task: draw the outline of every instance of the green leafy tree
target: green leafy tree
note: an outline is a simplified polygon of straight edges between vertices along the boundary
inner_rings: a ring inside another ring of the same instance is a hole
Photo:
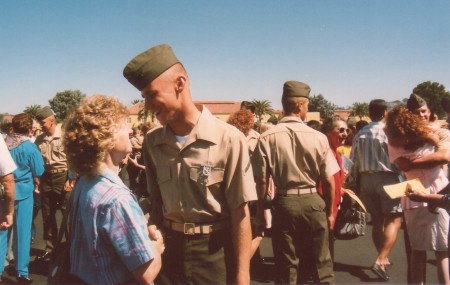
[[[357,102],[353,104],[351,109],[352,109],[350,116],[357,116],[361,119],[360,120],[365,116],[368,116],[369,114],[368,107],[368,103],[365,103]]]
[[[255,115],[257,119],[257,125],[260,126],[261,124],[262,118],[264,115],[268,115],[272,116],[273,114],[273,110],[271,106],[271,102],[267,100],[257,100],[255,99],[251,102],[255,108]]]
[[[446,116],[446,112],[443,110],[441,101],[444,96],[449,96],[450,92],[445,90],[445,86],[437,82],[426,81],[417,85],[413,90],[413,93],[418,95],[424,99],[427,103],[428,107],[440,118]]]
[[[29,115],[34,119],[36,118],[37,111],[40,109],[41,109],[41,105],[35,104],[33,105],[27,106],[24,110],[23,112]]]
[[[59,92],[51,99],[49,101],[50,106],[54,112],[56,117],[57,121],[60,122],[65,119],[69,111],[80,104],[81,100],[87,96],[79,90],[64,90],[66,91]]]
[[[321,119],[327,118],[332,116],[337,107],[336,105],[326,100],[322,94],[318,94],[310,97],[309,100],[308,110],[311,112],[319,112],[320,114]]]

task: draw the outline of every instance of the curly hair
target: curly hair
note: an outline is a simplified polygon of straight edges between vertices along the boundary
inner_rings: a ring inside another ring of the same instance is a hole
[[[33,126],[33,120],[31,116],[25,113],[22,113],[15,115],[12,120],[12,127],[15,133],[21,134],[24,135],[28,135]]]
[[[345,123],[345,121],[338,115],[333,115],[333,116],[325,118],[321,126],[321,127],[320,131],[325,134],[327,134],[331,132],[335,127],[336,126],[336,122],[341,121]]]
[[[246,110],[240,110],[234,113],[229,117],[227,122],[232,125],[234,126],[247,136],[249,132],[253,127],[254,123],[254,118],[252,113],[250,110],[244,109]]]
[[[79,106],[72,110],[67,117],[63,125],[64,132],[63,139],[64,148],[69,166],[69,168],[80,175],[95,175],[101,163],[105,158],[106,154],[114,148],[115,140],[115,132],[125,121],[129,113],[126,107],[116,99],[112,97],[104,95],[94,95],[84,99]]]
[[[386,119],[385,132],[389,140],[390,139],[405,139],[405,143],[409,140],[413,141],[417,144],[418,143],[424,144],[423,143],[428,140],[430,130],[427,122],[422,120],[421,118],[404,107],[398,106],[389,111]]]

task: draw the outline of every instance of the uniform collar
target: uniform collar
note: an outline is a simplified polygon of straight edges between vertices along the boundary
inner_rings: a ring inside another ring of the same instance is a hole
[[[202,111],[198,121],[187,138],[185,145],[187,145],[197,140],[203,140],[211,142],[217,145],[219,136],[217,127],[215,127],[216,119],[205,106],[202,106]],[[176,140],[175,135],[167,125],[163,127],[163,132],[162,136],[157,136],[155,139],[154,145],[165,144],[176,144]]]
[[[294,122],[304,123],[301,118],[293,116],[285,116],[287,117],[283,117],[279,122],[279,123],[283,123]]]
[[[51,140],[55,138],[61,138],[62,134],[61,127],[60,125],[56,125],[55,127],[55,131],[53,135],[52,136],[46,135],[48,134],[43,133],[44,137],[44,140]]]

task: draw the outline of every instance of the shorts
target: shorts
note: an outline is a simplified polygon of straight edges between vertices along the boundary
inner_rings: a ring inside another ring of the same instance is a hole
[[[396,199],[391,199],[388,195],[384,190],[383,186],[395,184],[401,182],[397,174],[389,172],[375,172],[373,173],[361,173],[360,182],[360,191],[361,199],[368,211],[371,215],[380,214],[391,214],[402,213],[402,209],[400,203],[400,198]]]

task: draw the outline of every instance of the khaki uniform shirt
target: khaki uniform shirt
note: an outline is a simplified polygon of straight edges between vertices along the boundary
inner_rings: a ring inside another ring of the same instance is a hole
[[[249,149],[250,156],[252,156],[253,153],[256,147],[260,134],[256,131],[252,129],[251,129],[246,137],[246,139]]]
[[[152,203],[151,223],[160,225],[162,219],[161,214],[170,221],[181,223],[187,222],[198,223],[205,223],[224,220],[228,218],[231,210],[237,208],[243,203],[257,199],[252,169],[249,161],[248,148],[243,134],[235,128],[216,118],[204,107],[197,124],[187,137],[183,146],[177,141],[175,136],[168,126],[153,129],[147,133],[144,140],[143,154],[146,167],[147,185]]]
[[[443,149],[450,150],[450,133],[448,129],[442,128],[438,125],[434,124],[430,124],[430,126],[433,132],[438,135],[439,139],[439,144],[438,142],[437,150]]]
[[[45,171],[60,171],[67,170],[67,164],[66,155],[64,152],[64,148],[62,143],[62,139],[61,126],[57,125],[53,136],[48,136],[44,133],[41,134],[36,138],[35,143],[39,148],[44,160]]]
[[[333,175],[340,170],[335,158],[329,146],[328,140],[325,135],[309,127],[299,118],[290,116],[284,118],[275,126],[262,134],[256,149],[252,157],[254,174],[258,178],[266,178],[271,175],[277,189],[289,189],[297,187],[303,188],[316,187],[317,183],[321,178],[325,178]]]

